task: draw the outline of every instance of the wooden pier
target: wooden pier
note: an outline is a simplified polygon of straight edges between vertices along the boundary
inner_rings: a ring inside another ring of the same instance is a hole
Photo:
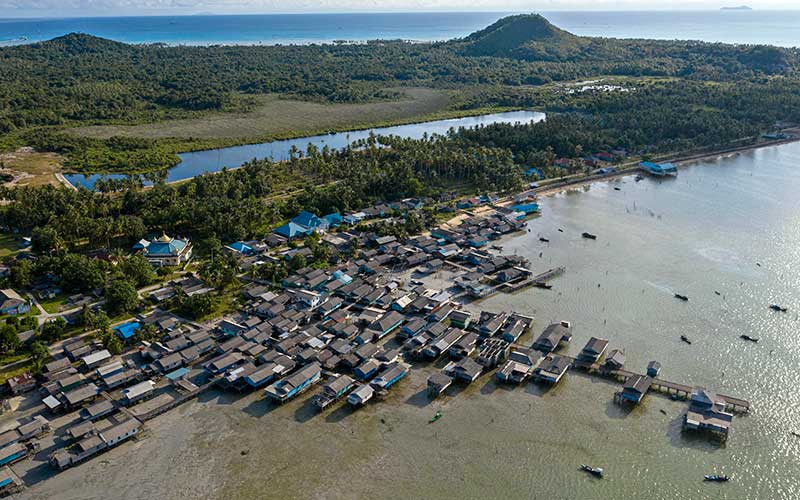
[[[570,368],[577,369],[582,369],[590,374],[614,379],[621,384],[625,384],[632,377],[645,376],[629,370],[611,370],[599,363],[589,364],[574,357],[569,355],[559,354],[561,356],[570,359],[572,363]],[[686,400],[690,398],[694,388],[691,386],[665,380],[658,378],[653,378],[650,386],[648,392],[657,392],[677,399]],[[718,394],[719,398],[724,400],[726,404],[726,410],[736,413],[748,413],[751,408],[750,402],[744,399]],[[512,344],[513,347],[525,347],[518,344]]]

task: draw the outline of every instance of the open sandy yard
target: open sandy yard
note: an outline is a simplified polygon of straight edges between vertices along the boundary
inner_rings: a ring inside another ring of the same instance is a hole
[[[26,185],[36,186],[50,184],[59,184],[56,174],[61,171],[62,159],[58,154],[37,152],[30,148],[20,148],[16,151],[0,154],[0,173],[6,178],[2,181],[5,186]]]

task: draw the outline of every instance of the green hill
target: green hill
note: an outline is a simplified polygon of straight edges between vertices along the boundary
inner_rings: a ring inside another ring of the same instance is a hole
[[[542,16],[537,14],[511,16],[501,19],[484,29],[471,34],[464,41],[464,54],[476,56],[513,57],[529,57],[534,52],[546,58],[548,52],[560,52],[564,49],[575,48],[581,44],[581,38],[566,31],[559,29]]]

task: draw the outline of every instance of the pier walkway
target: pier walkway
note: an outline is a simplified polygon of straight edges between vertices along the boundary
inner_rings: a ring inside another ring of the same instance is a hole
[[[645,375],[632,371],[623,369],[613,370],[607,368],[599,363],[589,364],[570,355],[553,353],[571,360],[571,368],[576,369],[582,369],[590,374],[614,379],[623,384],[632,377],[644,376]],[[692,386],[669,381],[657,378],[653,378],[648,392],[653,391],[676,397],[683,400],[688,399],[691,395],[693,390]],[[719,398],[725,400],[726,404],[726,410],[738,413],[748,413],[751,408],[750,402],[744,399],[718,394]],[[512,344],[512,347],[516,347],[529,348],[519,344]]]

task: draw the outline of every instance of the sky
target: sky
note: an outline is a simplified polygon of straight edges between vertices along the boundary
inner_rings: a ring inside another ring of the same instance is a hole
[[[55,17],[121,15],[166,15],[208,13],[223,14],[264,13],[370,12],[401,11],[489,11],[494,12],[564,10],[668,10],[717,9],[723,6],[746,4],[759,9],[798,9],[798,0],[759,0],[755,3],[744,0],[528,0],[0,0],[0,17]]]

